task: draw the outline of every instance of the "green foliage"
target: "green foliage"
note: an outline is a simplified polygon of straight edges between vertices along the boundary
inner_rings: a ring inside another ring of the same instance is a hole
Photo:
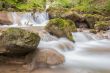
[[[110,0],[108,0],[105,6],[105,10],[110,12]]]
[[[54,18],[56,19],[51,19],[49,23],[50,24],[54,24],[54,25],[59,27],[59,29],[63,30],[67,27],[71,25],[71,26],[75,28],[75,26],[73,22],[71,20],[67,20],[59,18]],[[77,29],[75,29],[75,30],[76,30]]]
[[[11,8],[15,10],[15,11],[18,10],[23,11],[24,10],[28,11],[27,10],[39,9],[37,10],[41,9],[39,10],[44,10],[46,5],[46,3],[50,2],[49,3],[50,7],[60,7],[69,8],[73,8],[73,7],[77,10],[79,10],[85,12],[97,12],[101,10],[102,12],[104,8],[105,11],[110,11],[110,0],[106,0],[101,3],[100,1],[98,0],[0,0],[0,10],[4,9],[7,10]],[[3,6],[2,3],[1,2],[3,2]],[[102,5],[103,2],[105,3],[103,4]],[[95,1],[95,5],[94,3]]]
[[[92,4],[93,0],[78,0],[75,5],[74,8],[84,12],[95,11],[96,9],[94,5]]]
[[[94,0],[56,0],[51,3],[51,7],[58,7],[71,8],[75,8],[76,10],[85,11],[83,12],[91,11],[95,11],[96,9],[96,7],[93,3]]]
[[[17,0],[1,0],[3,1],[10,4],[16,4],[17,2]]]
[[[13,8],[14,6],[14,10],[27,10],[40,9],[44,9],[45,3],[47,1],[43,0],[1,0],[0,3],[1,1],[4,2],[5,7],[2,8],[5,8],[6,6],[6,10],[8,8]]]
[[[73,6],[73,0],[54,0],[56,1],[52,2],[51,7],[62,7],[69,8]]]

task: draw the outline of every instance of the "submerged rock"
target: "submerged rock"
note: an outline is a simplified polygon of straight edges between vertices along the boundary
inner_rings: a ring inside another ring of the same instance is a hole
[[[34,53],[30,53],[26,58],[26,62],[28,62],[29,66],[29,70],[32,70],[39,67],[43,67],[47,66],[45,67],[53,66],[61,64],[63,64],[65,60],[63,55],[56,51],[57,50],[52,49],[48,49],[44,48],[46,49],[39,49],[35,52]]]
[[[76,30],[76,28],[75,23],[70,20],[60,19],[61,18],[57,18],[55,19],[51,19],[45,28],[48,32],[58,37],[66,37],[71,40],[73,40],[71,32],[75,32]]]
[[[3,47],[5,51],[4,52],[6,53],[20,55],[25,54],[31,51],[35,50],[39,43],[40,39],[40,37],[38,36],[39,35],[25,30],[24,29],[16,28],[10,28],[8,29],[2,33],[1,37],[0,35],[0,41],[1,39],[0,44],[1,48],[0,49],[3,49]]]

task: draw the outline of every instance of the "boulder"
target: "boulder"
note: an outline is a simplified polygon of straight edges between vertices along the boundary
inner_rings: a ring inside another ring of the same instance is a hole
[[[64,56],[55,50],[50,48],[46,49],[48,48],[39,48],[38,50],[33,53],[29,53],[31,54],[27,55],[26,60],[28,66],[29,64],[28,68],[29,66],[29,70],[32,70],[36,68],[37,66],[37,68],[39,67],[43,67],[47,66],[45,67],[53,66],[57,65],[62,64],[66,61],[65,60]]]
[[[58,37],[66,37],[71,40],[73,40],[71,32],[75,32],[76,30],[76,28],[75,23],[70,20],[60,19],[62,18],[58,18],[54,19],[51,19],[48,24],[47,24],[45,28],[49,33]]]
[[[95,29],[99,31],[102,30],[106,31],[106,30],[110,29],[110,21],[97,21],[94,27],[95,27]]]
[[[83,21],[84,20],[83,16],[78,13],[74,10],[73,9],[61,8],[49,8],[47,11],[49,15],[50,19],[57,18],[62,18],[69,19],[73,21]]]
[[[3,51],[3,53],[12,54],[19,55],[23,55],[34,50],[35,50],[39,43],[40,39],[39,35],[25,30],[24,29],[16,28],[10,28],[8,29],[1,34],[0,39],[0,49],[4,50]],[[0,52],[2,52],[1,50]]]
[[[12,24],[12,20],[13,19],[9,18],[9,16],[7,12],[0,12],[0,25],[5,25],[3,24],[8,25]]]
[[[97,21],[101,21],[105,19],[105,17],[101,15],[95,14],[85,14],[83,15],[85,19],[87,22],[87,24],[91,27],[89,28],[94,28],[94,26]]]
[[[57,8],[58,7],[54,8],[56,7],[50,7],[47,11],[49,15],[50,20],[51,19],[56,18],[61,18],[62,14],[63,14],[67,11],[69,10],[65,8],[59,8],[61,7]]]
[[[69,19],[75,22],[78,21],[84,21],[84,19],[82,15],[77,13],[76,11],[69,10],[67,11],[63,14],[62,15],[61,17],[67,19]]]

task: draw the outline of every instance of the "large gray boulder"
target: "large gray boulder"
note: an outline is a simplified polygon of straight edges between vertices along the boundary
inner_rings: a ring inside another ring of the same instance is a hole
[[[14,54],[18,55],[22,55],[32,51],[35,50],[39,43],[40,39],[39,35],[25,30],[24,29],[16,28],[10,28],[8,29],[2,33],[2,35],[0,37],[0,52],[5,53]]]

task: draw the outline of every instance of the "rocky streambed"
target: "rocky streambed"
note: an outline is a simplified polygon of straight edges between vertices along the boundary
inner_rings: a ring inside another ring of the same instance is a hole
[[[57,9],[51,8],[47,10],[48,14],[48,16],[46,12],[40,13],[35,13],[33,17],[31,12],[22,14],[14,12],[10,13],[5,13],[1,12],[0,15],[1,32],[0,35],[0,73],[26,73],[30,72],[34,73],[38,72],[39,73],[85,73],[107,73],[107,71],[105,71],[97,69],[93,69],[85,68],[85,66],[91,66],[84,63],[88,60],[87,59],[83,61],[83,60],[84,59],[79,57],[75,58],[74,63],[72,60],[72,64],[70,63],[65,63],[67,59],[66,58],[64,53],[67,52],[71,52],[73,53],[68,56],[73,59],[74,59],[74,55],[73,55],[75,48],[75,41],[74,34],[72,35],[73,32],[77,32],[76,33],[80,32],[85,38],[85,35],[89,43],[88,38],[94,37],[91,39],[94,40],[99,40],[106,39],[108,40],[104,46],[107,45],[107,51],[110,37],[110,33],[109,29],[110,29],[109,24],[110,20],[108,16],[97,14],[86,13],[86,14],[78,12],[73,9],[61,9],[64,11],[60,12],[59,8]],[[42,22],[46,22],[44,21],[49,21],[48,23],[40,27],[37,23]],[[78,38],[81,39],[85,40],[83,37],[78,35]],[[15,26],[14,28],[10,28],[9,29],[10,25]],[[97,44],[95,44],[95,49],[97,49]],[[33,25],[38,25],[34,28]],[[9,28],[3,27],[2,26],[6,26]],[[90,65],[95,68],[93,63],[93,65]],[[98,47],[98,51],[100,52],[100,50]],[[79,67],[75,66],[78,64]],[[84,34],[81,33],[84,32]],[[99,45],[100,47],[100,42]],[[105,48],[100,48],[103,49]]]
[[[17,46],[11,46],[9,45],[9,47],[4,47],[4,48],[6,53],[7,50],[5,48],[9,49],[7,48],[11,47],[10,48],[8,51],[9,52],[15,52],[10,54],[12,55],[9,54],[11,53],[7,53],[3,54],[4,51],[1,53],[0,58],[1,56],[0,61],[0,73],[28,73],[30,68],[34,67],[35,69],[31,72],[34,73],[38,72],[41,73],[45,73],[43,72],[48,73],[110,73],[105,71],[92,70],[85,68],[87,69],[83,68],[75,67],[69,64],[66,64],[65,62],[65,58],[62,53],[61,51],[65,51],[65,49],[69,50],[73,50],[74,44],[72,44],[69,40],[64,41],[60,40],[57,42],[61,42],[59,44],[55,42],[51,43],[51,44],[45,44],[41,46],[40,44],[39,49],[30,53],[33,53],[25,56],[24,55],[22,56],[18,56],[19,52],[21,53],[19,49],[22,47],[20,47],[19,46],[25,46],[21,49],[25,48],[23,49],[30,49],[27,47],[31,47],[28,45],[26,46],[18,44],[17,42],[12,42],[15,41],[19,41],[20,43],[20,39],[22,44],[27,44],[26,40],[30,40],[29,42],[32,41],[33,38],[28,35],[32,35],[31,36],[34,34],[36,39],[38,38],[43,40],[44,40],[43,37],[48,36],[50,35],[46,35],[47,33],[47,32],[43,30],[44,31],[38,31],[34,33],[33,32],[27,31],[23,29],[15,28],[10,28],[10,29],[3,31],[1,31],[2,39],[0,40],[4,40],[8,42],[5,42],[3,46],[8,46],[6,45],[10,43],[12,45],[17,45],[19,48],[14,48],[19,50],[15,51],[17,50],[13,50],[15,49],[13,48]],[[46,38],[52,38],[54,38],[50,40],[48,39],[49,40],[46,39],[47,43],[50,41],[54,40],[58,40],[57,37],[53,36],[49,37]],[[32,39],[26,39],[27,38],[29,37],[32,38]],[[106,38],[101,35],[99,35],[103,38]],[[53,43],[54,47],[51,47],[50,46],[52,46]],[[22,41],[24,38],[25,40],[26,41]],[[12,38],[10,39],[9,37],[11,36]],[[54,48],[56,46],[59,48]],[[28,53],[28,50],[24,50],[27,51]],[[109,32],[110,31],[106,32],[109,33]],[[17,34],[17,35],[14,34],[18,33]],[[39,35],[39,36],[37,35],[38,33]],[[39,41],[38,39],[37,43]],[[48,45],[51,45],[49,46],[48,48]],[[104,35],[103,32],[102,34]],[[19,36],[21,35],[22,37]],[[60,52],[59,50],[60,47]],[[85,32],[84,30],[83,32]],[[27,33],[27,37],[26,35]],[[31,44],[30,42],[29,44]],[[47,45],[47,47],[45,46]],[[17,56],[16,54],[17,52]],[[44,65],[45,63],[45,67]],[[14,33],[15,32],[17,33]],[[18,36],[20,37],[17,37]],[[40,35],[40,38],[39,37]],[[6,39],[8,40],[5,40]],[[13,39],[15,40],[12,40]],[[37,47],[37,44],[36,45]],[[56,44],[58,45],[55,45]],[[66,45],[66,48],[65,47]],[[22,52],[23,54],[23,51]],[[33,60],[34,59],[36,60]]]

